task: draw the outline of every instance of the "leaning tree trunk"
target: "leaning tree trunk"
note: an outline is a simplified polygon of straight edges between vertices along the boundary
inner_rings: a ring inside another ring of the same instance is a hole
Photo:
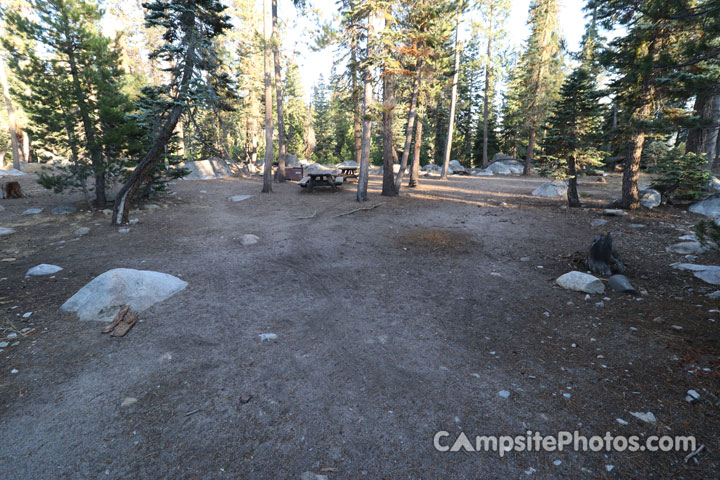
[[[13,154],[13,168],[20,170],[20,148],[17,136],[17,128],[15,112],[12,103],[6,74],[5,65],[1,57],[0,58],[0,83],[2,83],[3,92],[8,116],[8,124]]]
[[[483,109],[483,139],[482,166],[485,170],[488,166],[488,147],[489,137],[488,133],[489,107],[489,98],[492,64],[491,66],[492,58],[493,22],[494,8],[494,2],[492,2],[490,6],[490,19],[489,17],[490,26],[488,36],[487,56],[486,63]]]
[[[397,193],[395,189],[393,167],[394,162],[393,111],[395,107],[394,78],[392,74],[386,72],[383,79],[383,112],[382,116],[383,138],[383,178],[382,191],[381,195],[386,196],[396,196]]]
[[[407,166],[412,138],[414,125],[416,116],[417,104],[422,78],[422,74],[421,70],[422,66],[422,62],[418,60],[416,69],[417,71],[413,86],[411,101],[408,117],[408,121],[406,129],[405,141],[400,164],[400,169],[395,180],[395,189],[397,194],[399,194],[404,173]]]
[[[277,0],[272,0],[273,43],[273,50],[277,109],[278,129],[278,143],[279,147],[278,168],[275,177],[275,181],[280,182],[285,182],[286,152],[287,145],[285,133],[284,115],[282,85],[281,68],[280,55],[278,42],[279,38],[277,31],[278,18],[277,11]]]
[[[417,186],[419,182],[420,158],[422,139],[422,133],[423,127],[422,118],[418,112],[416,118],[416,122],[413,157],[411,165],[408,187],[412,188]]]
[[[126,182],[116,196],[111,223],[113,225],[127,224],[129,215],[130,203],[137,191],[149,177],[155,165],[162,156],[169,141],[186,107],[185,103],[196,62],[196,42],[191,37],[188,41],[188,46],[179,89],[172,108],[157,132],[152,147],[138,164]]]
[[[362,133],[361,156],[357,192],[357,202],[363,202],[367,200],[367,196],[369,168],[371,140],[371,114],[370,110],[373,98],[372,85],[372,77],[371,66],[369,60],[372,56],[375,29],[373,24],[374,12],[368,13],[367,39],[366,54],[368,61],[364,71],[363,127]]]
[[[640,123],[649,119],[652,113],[652,100],[654,96],[654,89],[651,85],[647,85],[647,89],[641,100],[641,102],[631,115],[631,128],[634,129],[629,146],[628,154],[625,163],[623,175],[621,204],[624,208],[631,209],[635,209],[640,206],[638,185],[639,177],[639,171],[646,134],[644,128]]]
[[[452,81],[451,102],[449,117],[448,131],[444,155],[444,160],[441,175],[441,179],[447,179],[447,175],[449,167],[451,153],[452,141],[454,126],[454,121],[456,105],[457,89],[459,70],[460,47],[459,42],[459,33],[460,15],[458,11],[457,17],[455,37],[454,68],[454,72]]]
[[[265,114],[265,142],[266,146],[262,194],[272,192],[272,171],[273,149],[273,131],[272,108],[272,84],[271,73],[273,69],[272,62],[271,37],[272,31],[271,0],[264,0],[263,4],[264,20],[264,26],[263,30],[264,40],[264,60]]]

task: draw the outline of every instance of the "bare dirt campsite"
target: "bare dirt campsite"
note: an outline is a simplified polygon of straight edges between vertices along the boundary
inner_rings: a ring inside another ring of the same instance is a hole
[[[28,198],[2,201],[1,224],[16,231],[1,238],[2,366],[0,373],[0,459],[4,478],[339,478],[618,478],[711,478],[718,472],[718,383],[720,354],[718,301],[706,296],[716,289],[686,272],[669,267],[683,257],[665,250],[697,223],[696,215],[672,207],[636,210],[625,216],[605,216],[600,206],[619,191],[619,177],[610,175],[606,185],[588,180],[581,185],[588,208],[564,209],[562,200],[533,197],[530,192],[546,180],[536,177],[454,177],[447,181],[427,177],[418,188],[391,200],[379,197],[380,176],[370,176],[370,201],[358,207],[352,186],[306,192],[294,183],[276,185],[274,194],[261,196],[259,177],[176,182],[173,192],[132,213],[138,220],[125,234],[110,226],[107,215],[82,208],[82,195],[52,195],[34,183],[31,174],[18,178]],[[576,430],[587,435],[694,435],[705,448],[699,463],[683,460],[687,453],[557,452],[511,452],[501,459],[497,453],[439,452],[433,447],[434,434],[523,435],[529,430],[547,433]],[[121,339],[99,333],[104,323],[57,312],[60,306],[93,278],[115,267],[159,271],[187,281],[187,288],[140,313],[139,323]],[[610,291],[595,295],[561,289],[554,280],[577,268],[594,236],[611,230],[637,295]],[[26,272],[40,263],[63,267],[54,275],[25,278]],[[53,207],[78,206],[76,213],[53,215]],[[705,253],[697,262],[718,264],[717,253]],[[633,412],[653,413],[652,423],[633,416]],[[699,393],[698,401],[686,401],[688,389]],[[228,201],[234,195],[251,195],[245,201]],[[42,208],[42,213],[22,215],[29,208]],[[247,234],[257,236],[257,243],[242,241]]]

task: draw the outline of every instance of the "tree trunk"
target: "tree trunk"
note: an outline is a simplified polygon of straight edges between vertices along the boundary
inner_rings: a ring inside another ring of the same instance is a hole
[[[418,97],[422,80],[422,62],[418,60],[416,68],[417,72],[414,81],[410,107],[409,110],[405,141],[400,164],[400,169],[395,180],[395,188],[397,195],[400,192],[402,180],[408,161],[416,114]]]
[[[372,75],[370,61],[372,54],[372,44],[374,41],[374,28],[373,21],[375,16],[373,11],[368,14],[367,41],[366,51],[367,63],[364,72],[363,127],[362,133],[361,154],[357,193],[357,202],[363,202],[367,200],[368,174],[370,157],[371,137],[371,121],[370,110],[373,99],[372,84]]]
[[[163,154],[166,146],[173,134],[180,118],[186,108],[185,104],[186,98],[196,63],[196,39],[189,38],[183,71],[178,92],[173,106],[166,118],[164,123],[157,133],[152,146],[145,156],[138,164],[127,181],[120,190],[117,195],[113,210],[111,225],[128,224],[129,205],[135,194],[149,176],[155,164]],[[195,19],[194,14],[186,20],[189,25],[194,24]]]
[[[264,94],[265,102],[265,141],[266,145],[263,184],[262,193],[268,193],[272,192],[272,174],[273,152],[273,130],[272,107],[272,80],[271,76],[273,68],[272,63],[272,52],[271,48],[272,36],[272,0],[263,0],[264,24],[263,32],[264,38],[264,43],[263,47],[264,55],[264,84],[265,90]]]
[[[490,5],[490,20],[488,39],[485,82],[483,108],[483,147],[482,168],[485,169],[488,167],[488,130],[489,108],[489,95],[491,78],[492,62],[492,49],[493,31],[494,1]]]
[[[705,152],[707,159],[707,165],[708,169],[712,169],[714,162],[716,149],[720,132],[720,94],[714,96],[712,100],[712,104],[711,125],[706,144]]]
[[[13,155],[13,168],[20,170],[20,148],[17,136],[17,128],[15,112],[11,100],[7,78],[5,64],[0,56],[0,82],[2,85],[5,103],[7,108],[9,132],[11,140]]]
[[[105,187],[105,163],[103,158],[101,146],[97,143],[94,130],[91,122],[87,98],[79,80],[79,72],[74,53],[71,49],[67,51],[70,71],[81,118],[86,139],[90,153],[95,179],[95,202],[97,207],[102,207],[106,204]]]
[[[697,94],[694,105],[694,112],[701,120],[702,124],[690,129],[688,133],[686,144],[686,152],[700,154],[704,153],[712,120],[712,114],[713,98],[711,92],[704,92]]]
[[[386,73],[383,79],[383,114],[382,118],[383,124],[383,162],[384,168],[383,173],[382,196],[396,196],[397,193],[395,189],[393,167],[394,162],[393,113],[395,107],[394,78],[392,74]]]
[[[287,145],[285,132],[284,115],[282,86],[281,67],[279,47],[278,25],[277,4],[277,0],[272,0],[273,43],[273,50],[275,77],[276,100],[277,106],[278,136],[279,151],[278,164],[278,168],[275,177],[275,181],[280,182],[285,182],[285,176],[286,152]]]
[[[26,130],[22,129],[22,136],[23,142],[22,149],[23,155],[25,162],[29,163],[31,161],[30,140],[29,136]]]
[[[567,196],[569,207],[580,207],[581,205],[577,189],[577,167],[576,160],[574,156],[570,156],[567,161],[568,179],[568,185]]]
[[[451,104],[449,116],[448,135],[447,134],[446,145],[444,155],[444,159],[441,176],[442,179],[447,179],[447,174],[450,160],[454,125],[454,121],[456,105],[457,89],[459,70],[460,47],[459,42],[459,35],[460,13],[458,10],[456,24],[454,62],[454,72],[452,81],[451,100]]]
[[[356,163],[360,164],[361,160],[362,142],[362,112],[358,84],[357,80],[358,76],[357,61],[357,36],[353,35],[351,42],[351,62],[352,66],[351,75],[351,82],[353,109],[353,121],[354,143],[354,159]]]
[[[420,158],[422,139],[422,131],[423,129],[422,118],[419,113],[416,117],[416,121],[414,145],[413,159],[412,160],[409,180],[408,187],[412,188],[417,186],[419,182]]]
[[[183,122],[179,121],[177,125],[177,131],[179,139],[178,151],[178,155],[184,160],[185,156],[185,139]]]
[[[531,126],[529,133],[529,140],[525,163],[523,173],[525,176],[529,175],[532,167],[532,163],[534,155],[535,142],[536,138],[536,130],[534,126]]]

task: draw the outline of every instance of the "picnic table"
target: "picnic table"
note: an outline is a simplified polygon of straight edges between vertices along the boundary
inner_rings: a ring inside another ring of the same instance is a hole
[[[354,178],[357,179],[358,177],[357,170],[358,172],[359,167],[353,166],[345,166],[341,165],[339,168],[344,179]]]
[[[330,186],[333,191],[337,191],[337,185],[341,185],[343,182],[343,177],[339,176],[336,176],[334,172],[310,172],[298,183],[302,187],[306,187],[309,193],[316,187],[321,186]]]

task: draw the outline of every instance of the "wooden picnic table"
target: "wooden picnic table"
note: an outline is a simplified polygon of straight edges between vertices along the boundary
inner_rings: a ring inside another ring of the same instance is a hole
[[[350,178],[354,178],[357,179],[358,177],[357,172],[359,168],[360,167],[350,166],[340,166],[341,175],[346,179]]]
[[[321,173],[308,173],[307,176],[311,178],[307,183],[308,192],[312,191],[314,187],[319,186],[330,186],[334,192],[337,190],[335,175],[332,173],[325,172]]]

